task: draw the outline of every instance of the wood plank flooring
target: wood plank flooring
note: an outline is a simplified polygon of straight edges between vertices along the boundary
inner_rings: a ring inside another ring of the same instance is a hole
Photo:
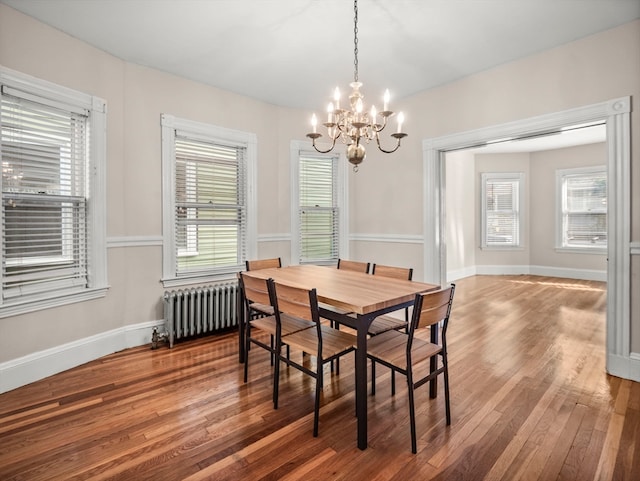
[[[398,375],[396,397],[390,397],[390,372],[379,366],[376,395],[369,397],[369,448],[363,452],[356,448],[353,355],[342,358],[340,376],[326,372],[318,438],[312,438],[314,382],[296,370],[283,368],[279,410],[272,409],[271,370],[267,351],[252,348],[248,384],[242,383],[242,367],[237,358],[237,333],[231,333],[179,343],[172,349],[141,347],[122,351],[0,396],[0,480],[298,480],[602,480],[640,480],[640,385],[605,374],[605,331],[606,287],[603,283],[531,276],[476,276],[458,281],[449,333],[452,425],[445,426],[442,385],[437,399],[429,400],[427,387],[418,390],[418,455],[411,454],[405,379]]]

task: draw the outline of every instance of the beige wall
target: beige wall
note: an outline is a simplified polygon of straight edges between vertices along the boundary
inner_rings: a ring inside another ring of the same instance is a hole
[[[256,134],[258,139],[258,228],[261,235],[289,233],[289,146],[291,126],[303,123],[302,114],[153,70],[124,62],[0,4],[0,65],[102,98],[107,101],[107,204],[108,278],[110,287],[106,298],[8,318],[0,319],[0,363],[126,326],[162,319],[162,248],[157,245],[162,233],[162,205],[160,115],[164,113]],[[121,244],[135,237],[138,246],[115,246],[115,239]],[[267,243],[258,252],[270,252],[271,243]],[[289,247],[287,243],[282,257],[287,261]]]
[[[556,252],[555,247],[556,217],[556,170],[583,167],[607,165],[606,143],[599,143],[576,147],[537,152],[531,153],[531,193],[530,197],[531,213],[530,247],[531,255],[531,264],[541,266],[553,266],[586,270],[607,271],[606,254],[581,254],[561,252]]]
[[[160,113],[164,113],[257,134],[258,143],[258,236],[289,235],[289,141],[304,139],[310,113],[280,108],[139,66],[128,64],[0,4],[0,65],[106,99],[108,106],[108,238],[158,238],[161,234]],[[416,267],[416,279],[422,279],[422,250],[420,245],[402,240],[423,235],[423,200],[422,143],[425,139],[595,103],[629,94],[640,99],[640,22],[634,22],[485,72],[399,101],[397,107],[405,112],[408,137],[395,155],[382,155],[371,149],[359,173],[349,172],[351,232],[361,236],[383,237],[383,241],[352,240],[350,257]],[[161,316],[161,247],[143,244],[132,247],[108,247],[109,291],[106,298],[0,320],[0,363],[124,326],[156,320]],[[287,263],[290,249],[287,240],[261,243],[259,253],[279,253]],[[632,153],[633,186],[640,185],[640,164],[636,148]],[[638,109],[632,114],[634,144],[640,142]],[[634,215],[633,240],[640,240],[640,216]],[[640,211],[640,188],[633,191],[633,212]],[[635,303],[633,314],[634,332],[640,331],[640,314]],[[640,340],[634,346],[640,352]],[[634,264],[635,277],[639,266]]]
[[[523,267],[525,273],[531,265],[538,270],[552,267],[576,276],[583,270],[606,273],[606,254],[582,254],[557,252],[555,248],[556,216],[556,170],[561,169],[606,165],[606,144],[599,143],[574,147],[527,153],[503,154],[483,154],[465,150],[448,153],[446,157],[446,196],[447,270],[449,278],[456,278],[467,273],[482,271],[482,266],[505,267],[505,273],[511,272],[508,267]],[[522,249],[481,249],[481,175],[485,172],[524,173]],[[546,269],[551,273],[557,271]]]
[[[476,232],[479,228],[476,221],[476,212],[478,208],[478,199],[480,195],[475,182],[475,156],[472,152],[463,150],[446,154],[446,189],[445,196],[446,236],[446,254],[447,279],[451,280],[466,276],[475,271],[476,261],[476,252],[478,245],[476,238]]]

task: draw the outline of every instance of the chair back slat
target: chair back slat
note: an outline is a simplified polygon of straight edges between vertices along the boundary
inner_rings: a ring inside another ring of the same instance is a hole
[[[240,272],[240,280],[241,280],[245,298],[248,303],[255,303],[267,305],[271,305],[271,303],[268,288],[268,284],[267,280],[245,275]]]
[[[372,269],[372,275],[377,275],[385,277],[394,278],[404,280],[412,280],[413,268],[406,268],[376,264],[373,264]]]
[[[339,269],[360,272],[364,273],[368,273],[370,265],[370,263],[366,262],[355,261],[340,259],[338,259],[337,269]]]
[[[414,316],[414,324],[417,329],[428,327],[444,320],[446,321],[449,316],[454,286],[436,291],[418,294],[421,299],[421,303],[420,310]]]
[[[266,259],[250,260],[246,260],[246,270],[249,271],[262,269],[273,268],[277,268],[282,266],[280,257],[275,258]]]
[[[314,322],[317,322],[313,315],[314,311],[313,301],[315,298],[315,314],[318,314],[317,299],[315,296],[315,288],[311,291],[307,289],[274,282],[277,306],[278,312]]]

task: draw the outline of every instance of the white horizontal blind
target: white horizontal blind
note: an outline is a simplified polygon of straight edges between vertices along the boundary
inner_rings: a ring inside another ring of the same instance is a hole
[[[339,254],[339,211],[337,201],[337,157],[304,152],[300,152],[299,167],[299,205],[300,227],[300,263],[306,263],[332,261],[337,261]]]
[[[607,181],[606,172],[602,170],[582,173],[566,174],[563,177],[563,247],[606,247],[607,243]]]
[[[486,177],[484,186],[485,192],[485,219],[486,225],[484,242],[486,246],[505,246],[514,247],[520,244],[519,234],[520,230],[519,199],[519,181],[514,179],[506,179]]]
[[[227,271],[231,268],[237,269],[244,262],[246,241],[246,204],[245,181],[246,170],[245,151],[244,147],[231,147],[200,139],[195,139],[175,133],[175,222],[176,272],[177,276],[197,274],[198,272]]]
[[[60,291],[73,291],[87,286],[87,201],[88,113],[78,113],[78,109],[68,110],[58,103],[22,98],[3,88],[0,114],[2,138],[2,294],[4,300]]]

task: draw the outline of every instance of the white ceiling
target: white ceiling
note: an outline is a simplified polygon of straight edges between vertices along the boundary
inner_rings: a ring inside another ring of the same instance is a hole
[[[3,3],[126,61],[151,67],[277,105],[323,111],[336,85],[346,94],[354,73],[354,13],[352,0],[0,0]],[[380,104],[384,89],[389,88],[393,97],[401,98],[640,18],[640,0],[360,0],[358,16],[359,79],[368,102]],[[483,147],[482,152],[530,152],[606,140],[603,126],[563,134],[513,142],[503,142]]]
[[[353,77],[353,2],[349,0],[0,0],[6,4],[127,61],[148,66],[278,105],[323,111],[336,85],[346,92]],[[389,88],[393,97],[401,98],[540,51],[640,18],[640,0],[359,0],[359,76],[368,103],[379,103],[385,88]]]

